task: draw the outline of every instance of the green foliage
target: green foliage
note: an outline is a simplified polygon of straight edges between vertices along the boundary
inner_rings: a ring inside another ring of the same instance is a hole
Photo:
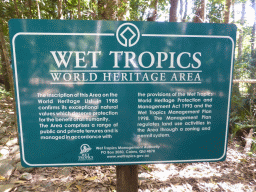
[[[8,3],[4,2],[5,1],[0,1],[0,18],[3,20],[7,20],[11,18],[15,18],[15,15],[13,14],[15,11],[14,5],[12,1]]]
[[[225,1],[223,0],[209,0],[206,7],[207,13],[208,11],[206,18],[210,23],[222,23],[224,18],[224,14],[225,4],[224,6]]]
[[[233,118],[237,121],[241,122],[246,120],[247,118],[247,116],[252,116],[252,114],[250,112],[250,104],[249,99],[239,96],[233,94],[232,99],[231,109],[232,111],[231,117],[234,116],[236,116]]]
[[[11,94],[11,92],[8,92],[4,89],[5,88],[0,85],[0,100],[4,99],[5,98],[13,96]]]
[[[39,4],[41,14],[41,18],[44,19],[56,19],[57,17],[57,2],[56,0],[54,1],[46,0],[45,2],[45,0]]]
[[[231,133],[231,140],[233,140],[233,139],[237,134],[240,130],[241,132],[241,129],[239,125],[238,124],[234,124],[234,126]]]
[[[253,127],[255,132],[256,128],[255,130],[256,117],[254,109],[256,104],[256,101],[253,95],[246,96],[242,96],[240,93],[239,88],[236,84],[234,87],[233,85],[233,94],[231,102],[230,127],[231,139],[235,138],[233,137],[238,137],[242,138],[244,137],[244,133],[248,134],[249,130]],[[254,142],[252,146],[251,150],[254,154],[256,151],[256,147]],[[253,137],[253,138],[255,142],[256,137]]]
[[[166,16],[166,15],[168,16],[166,22],[168,22],[169,18],[169,13],[170,9],[168,5],[169,5],[169,1],[167,0],[168,1],[164,0],[159,0],[158,7],[158,11],[159,9],[158,14],[158,18],[160,18],[162,16]]]
[[[251,26],[247,26],[243,27],[241,24],[237,23],[238,30],[241,29],[243,29],[243,44],[242,42],[243,51],[241,57],[238,58],[238,46],[237,44],[236,51],[236,58],[234,68],[234,78],[243,80],[246,79],[251,79],[255,78],[253,77],[256,71],[256,66],[252,57],[251,52],[251,38],[252,28]],[[251,91],[250,90],[253,85],[244,83],[240,83],[239,85],[239,89],[242,95],[245,95],[243,96],[250,94]]]
[[[201,4],[201,0],[194,0],[193,14],[194,13],[195,14],[197,10],[200,6]]]
[[[150,1],[148,0],[143,1],[141,0],[133,0],[135,1],[131,1],[130,4],[129,10],[130,14],[130,18],[128,18],[128,20],[135,21],[143,21],[143,17],[145,21],[145,19],[144,16],[146,12],[146,10],[149,6],[150,5]]]
[[[147,166],[149,165],[141,165],[143,169],[144,169],[149,172],[152,172],[152,169]]]

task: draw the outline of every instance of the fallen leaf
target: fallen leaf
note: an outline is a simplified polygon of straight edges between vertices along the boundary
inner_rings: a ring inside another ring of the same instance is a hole
[[[36,189],[40,187],[40,185],[36,185],[38,186],[34,186],[32,189],[32,190]]]
[[[107,177],[107,179],[110,181],[108,182],[112,182],[112,181],[111,177]]]
[[[88,181],[92,181],[98,178],[96,177],[98,176],[93,176],[95,177],[88,177],[84,179]]]
[[[80,174],[76,176],[75,179],[78,180],[82,180],[86,177],[84,175]]]
[[[27,181],[18,180],[13,183],[17,184],[23,184],[27,182]]]
[[[216,181],[215,183],[212,178],[210,179],[213,184],[216,185]]]
[[[6,180],[6,178],[0,175],[0,180]]]
[[[82,192],[82,187],[78,185],[75,186],[78,188],[79,192]]]
[[[243,158],[244,159],[238,159],[242,162],[247,163],[248,161],[247,160]]]
[[[196,170],[198,168],[196,167],[190,167],[187,169],[192,170]]]
[[[112,191],[116,191],[115,188],[117,187],[110,185],[110,187]]]
[[[71,186],[72,185],[76,182],[71,182],[69,183],[68,183],[66,187],[67,187],[68,191]]]

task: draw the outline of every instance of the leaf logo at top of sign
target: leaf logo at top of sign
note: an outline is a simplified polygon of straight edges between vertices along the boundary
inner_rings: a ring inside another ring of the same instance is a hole
[[[88,144],[83,144],[82,146],[81,144],[80,150],[81,150],[80,154],[87,153],[92,149]]]
[[[117,28],[116,37],[117,39],[120,44],[125,47],[131,47],[135,45],[139,40],[140,36],[140,32],[136,25],[135,25],[131,23],[125,23],[121,25],[120,25],[118,29]]]

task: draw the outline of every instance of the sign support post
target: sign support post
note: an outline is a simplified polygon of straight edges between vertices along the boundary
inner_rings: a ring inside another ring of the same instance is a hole
[[[118,165],[117,167],[116,165],[116,170],[117,182],[116,186],[117,192],[138,192],[138,165]]]

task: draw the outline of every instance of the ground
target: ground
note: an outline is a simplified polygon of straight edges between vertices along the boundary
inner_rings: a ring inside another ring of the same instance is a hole
[[[49,191],[71,192],[75,191],[84,192],[95,192],[102,191],[111,192],[115,191],[116,177],[115,166],[91,166],[71,167],[23,168],[20,163],[20,156],[17,136],[17,132],[15,124],[15,117],[12,98],[8,97],[2,97],[0,96],[0,187],[0,192],[19,191],[25,192],[28,191]],[[222,162],[184,163],[182,164],[159,164],[139,165],[139,192],[160,192],[203,191],[228,191],[241,192],[245,191],[252,192],[256,191],[256,156],[249,156],[243,152],[243,148],[237,140],[229,141],[226,160]]]

